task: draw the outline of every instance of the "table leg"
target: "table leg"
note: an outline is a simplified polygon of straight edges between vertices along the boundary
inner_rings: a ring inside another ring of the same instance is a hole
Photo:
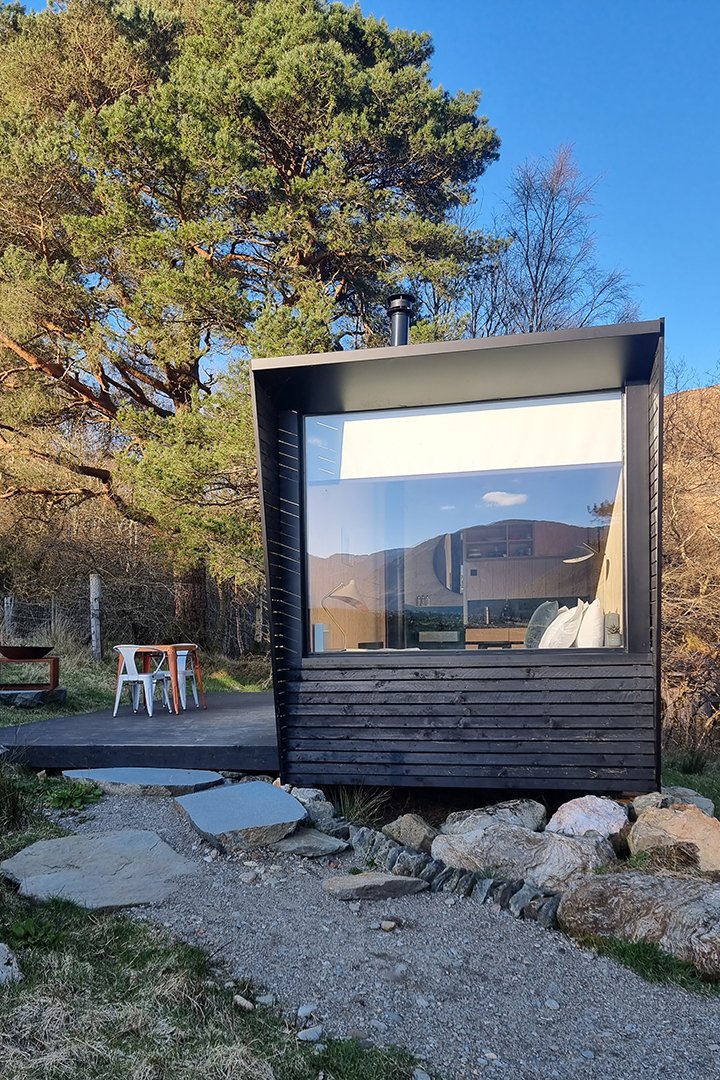
[[[193,658],[193,662],[197,681],[204,710],[207,708],[205,700],[199,666],[198,656],[197,655],[197,650],[192,650]]]
[[[180,710],[177,658],[177,650],[175,646],[170,646],[167,651],[173,699],[174,708],[175,714],[179,714]]]
[[[49,682],[51,691],[52,690],[58,687],[59,681],[59,664],[60,662],[59,657],[54,657],[49,660],[50,670]]]

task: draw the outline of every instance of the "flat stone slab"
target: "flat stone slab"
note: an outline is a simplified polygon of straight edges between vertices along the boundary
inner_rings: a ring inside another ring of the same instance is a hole
[[[208,842],[221,849],[245,851],[279,841],[294,830],[298,822],[306,818],[306,810],[295,798],[272,784],[254,781],[223,786],[176,798],[175,805],[189,820],[194,829]]]
[[[111,832],[77,835],[36,842],[0,864],[0,874],[19,886],[20,895],[43,901],[57,896],[70,900],[83,907],[107,910],[162,901],[176,889],[180,878],[198,873],[200,867],[177,853],[155,833],[147,830],[120,830]]]
[[[294,854],[309,857],[317,857],[337,854],[347,849],[349,845],[341,840],[314,829],[299,827],[290,835],[281,840],[270,845],[271,849],[287,854]]]
[[[92,782],[109,794],[143,796],[177,796],[205,790],[223,783],[223,777],[220,773],[202,770],[136,767],[138,768],[108,768],[63,770],[63,776],[68,779]]]
[[[413,877],[402,877],[384,873],[366,872],[355,875],[342,875],[326,879],[323,888],[332,896],[339,900],[374,899],[387,899],[416,894],[429,888],[428,882]]]

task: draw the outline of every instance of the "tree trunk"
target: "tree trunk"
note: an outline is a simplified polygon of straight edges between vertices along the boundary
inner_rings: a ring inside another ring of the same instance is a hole
[[[175,573],[175,617],[178,633],[189,641],[199,644],[206,644],[206,633],[207,595],[205,566],[201,564],[183,573]]]

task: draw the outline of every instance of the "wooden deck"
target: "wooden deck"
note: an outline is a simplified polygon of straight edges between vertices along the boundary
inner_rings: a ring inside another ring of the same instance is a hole
[[[151,719],[144,711],[133,714],[129,705],[121,707],[116,718],[112,718],[112,710],[34,722],[0,729],[0,745],[11,748],[12,758],[35,768],[89,768],[135,766],[187,768],[277,773],[278,762],[273,694],[216,692],[206,694],[207,710],[191,708],[177,716],[158,708]]]

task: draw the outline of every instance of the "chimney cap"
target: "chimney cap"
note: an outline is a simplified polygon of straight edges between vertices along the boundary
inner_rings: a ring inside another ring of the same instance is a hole
[[[392,315],[397,312],[405,312],[411,314],[413,305],[416,301],[416,297],[409,293],[403,292],[399,292],[388,296],[386,303],[388,314]]]

